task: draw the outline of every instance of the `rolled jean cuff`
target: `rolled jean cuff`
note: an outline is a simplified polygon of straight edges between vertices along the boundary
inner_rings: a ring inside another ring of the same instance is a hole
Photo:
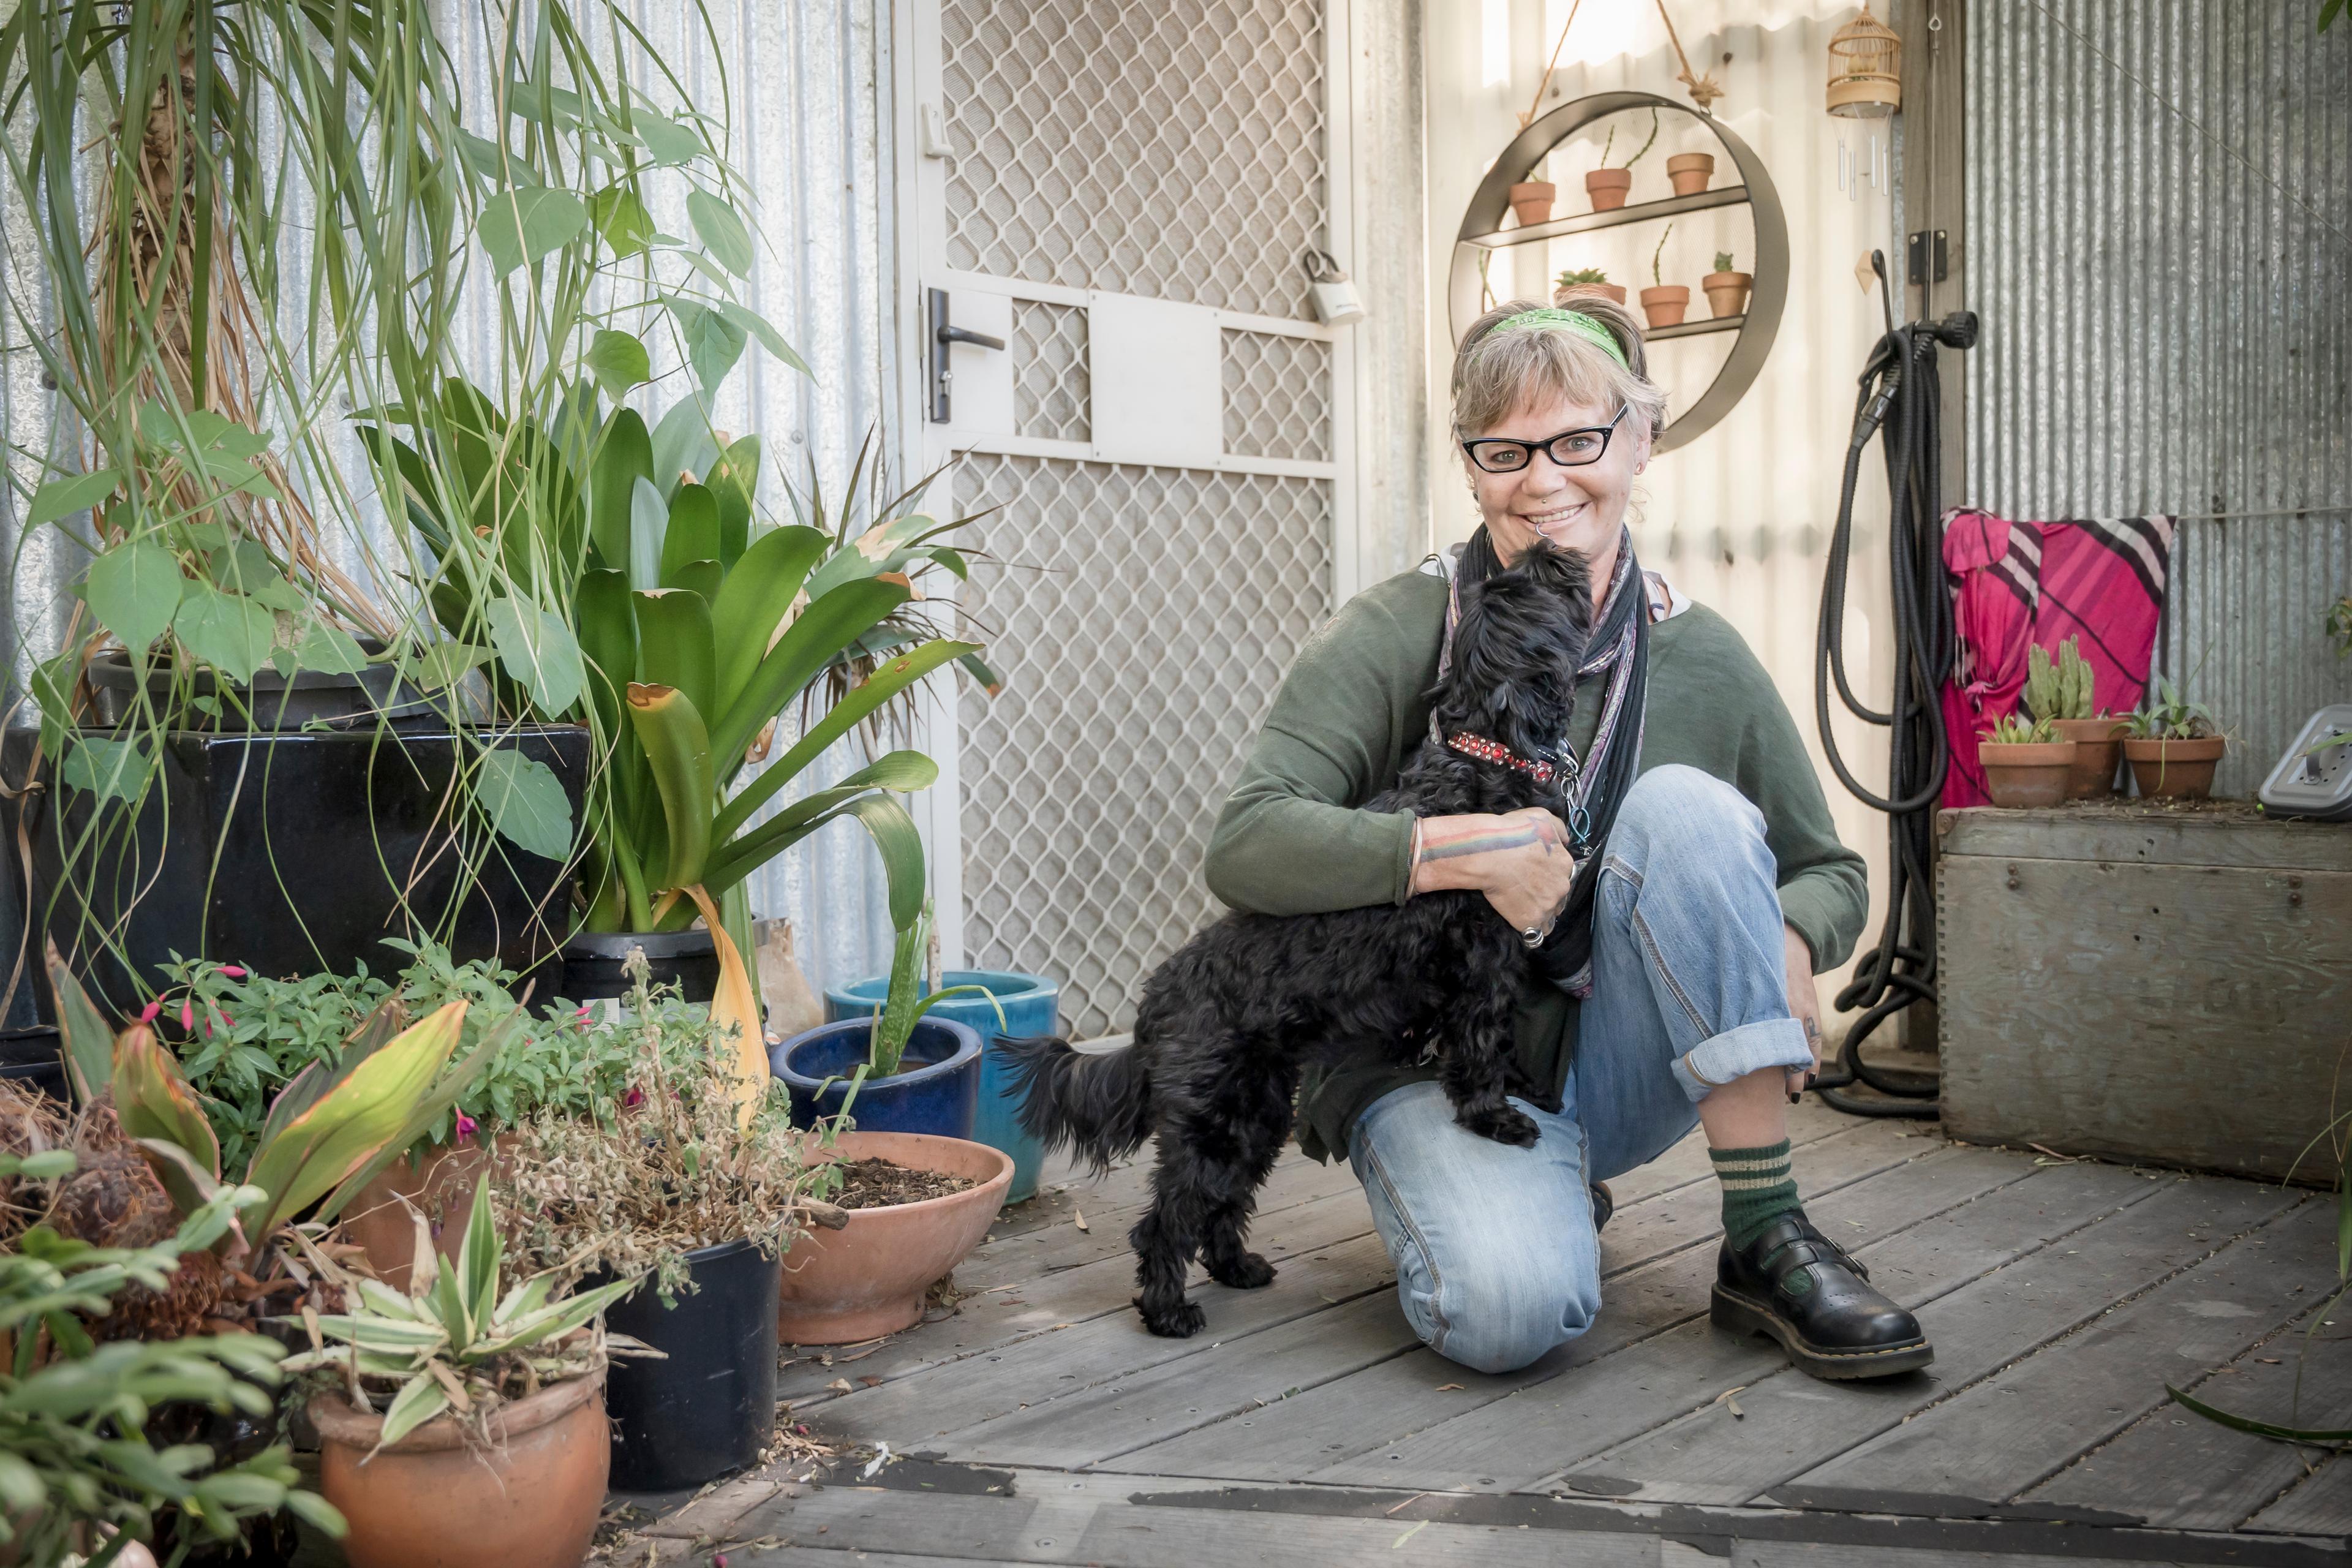
[[[1756,1021],[1712,1037],[1673,1059],[1673,1074],[1693,1103],[1702,1100],[1715,1089],[1758,1070],[1771,1067],[1811,1068],[1812,1055],[1802,1026],[1793,1016]]]

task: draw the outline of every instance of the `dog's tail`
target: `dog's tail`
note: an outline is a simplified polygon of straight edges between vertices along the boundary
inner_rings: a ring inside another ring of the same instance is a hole
[[[1144,1058],[1133,1045],[1106,1053],[1080,1053],[1066,1040],[1054,1037],[1002,1039],[997,1046],[1009,1068],[1011,1091],[1022,1097],[1018,1118],[1024,1127],[1050,1149],[1070,1148],[1099,1169],[1138,1149],[1152,1131],[1150,1077]]]

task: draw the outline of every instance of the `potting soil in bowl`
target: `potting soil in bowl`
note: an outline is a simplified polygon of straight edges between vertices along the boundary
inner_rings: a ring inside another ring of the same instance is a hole
[[[1044,1160],[1044,1146],[1018,1122],[1018,1100],[1013,1097],[997,1043],[1001,1037],[1019,1038],[1055,1033],[1058,1008],[1058,983],[1051,978],[1015,972],[950,970],[941,976],[942,988],[982,985],[990,994],[952,996],[936,1005],[927,1016],[948,1019],[972,1028],[983,1043],[975,1120],[970,1136],[1013,1157],[1015,1171],[1005,1202],[1023,1202],[1034,1195]],[[835,1021],[870,1016],[887,993],[888,976],[872,976],[844,986],[828,987],[824,994],[827,1019]]]

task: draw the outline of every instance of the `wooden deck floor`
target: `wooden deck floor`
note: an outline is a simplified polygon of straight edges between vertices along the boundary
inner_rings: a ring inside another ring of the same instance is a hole
[[[1620,1208],[1603,1236],[1605,1310],[1588,1336],[1517,1374],[1482,1377],[1421,1349],[1398,1312],[1387,1260],[1348,1171],[1287,1157],[1264,1193],[1253,1242],[1281,1266],[1276,1283],[1254,1293],[1201,1285],[1209,1328],[1190,1342],[1150,1338],[1134,1318],[1125,1232],[1145,1194],[1140,1165],[1014,1207],[957,1276],[958,1310],[876,1346],[787,1353],[782,1389],[798,1419],[852,1455],[813,1485],[777,1474],[738,1480],[649,1534],[684,1551],[727,1545],[730,1565],[1088,1563],[1129,1565],[1366,1562],[1821,1564],[2352,1562],[2352,1463],[2249,1437],[2191,1416],[2166,1397],[2168,1382],[2232,1411],[2309,1426],[2352,1426],[2352,1326],[2309,1321],[2336,1273],[2336,1206],[2324,1194],[1954,1145],[1920,1125],[1853,1120],[1806,1102],[1792,1131],[1810,1211],[1923,1319],[1938,1353],[1927,1373],[1873,1384],[1827,1385],[1706,1322],[1718,1202],[1696,1139],[1616,1183]]]

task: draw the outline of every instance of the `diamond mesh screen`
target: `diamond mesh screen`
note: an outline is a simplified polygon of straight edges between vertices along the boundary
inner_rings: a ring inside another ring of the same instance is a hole
[[[1090,439],[1090,389],[1087,312],[1081,308],[1026,300],[1014,300],[1011,348],[1014,357],[1014,419],[1016,431],[1023,436],[1080,442]]]
[[[977,565],[967,595],[1006,687],[994,700],[968,689],[962,700],[961,745],[968,963],[1060,975],[1064,1024],[1087,1038],[1129,1027],[1134,989],[1147,971],[1218,911],[1200,876],[1208,834],[1244,752],[1299,645],[1328,614],[1329,485],[1317,480],[972,454],[957,469],[957,500],[962,513],[1001,505],[980,527],[993,561]]]
[[[1328,460],[1331,390],[1330,345],[1321,341],[1230,329],[1223,333],[1223,446],[1229,454],[1321,461]]]
[[[948,265],[961,269],[1304,320],[1311,313],[1300,252],[1319,241],[1326,216],[1322,6],[1296,0],[1197,0],[1113,5],[1098,0],[945,0],[941,6],[944,116],[951,157],[946,194]]]

